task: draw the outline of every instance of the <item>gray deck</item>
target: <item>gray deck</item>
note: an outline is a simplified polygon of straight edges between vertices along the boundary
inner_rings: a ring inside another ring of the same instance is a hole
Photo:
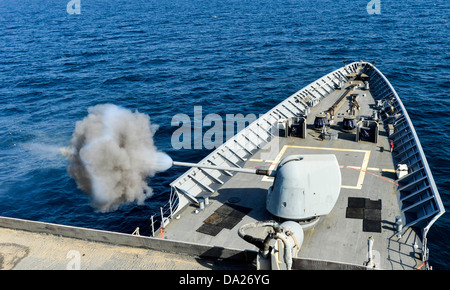
[[[382,269],[414,269],[422,264],[420,258],[421,240],[411,228],[398,240],[394,230],[395,217],[401,215],[396,194],[397,184],[392,155],[389,150],[388,136],[381,123],[378,144],[362,141],[356,143],[354,133],[344,133],[339,130],[340,123],[348,105],[342,105],[338,113],[337,124],[331,126],[339,135],[339,140],[322,140],[317,132],[311,129],[315,114],[328,109],[343,91],[337,89],[312,109],[307,120],[308,130],[306,139],[291,137],[284,138],[274,137],[272,141],[246,161],[244,167],[256,167],[262,169],[272,167],[285,156],[293,154],[335,154],[341,168],[342,186],[339,198],[334,208],[328,216],[324,217],[314,229],[305,232],[305,238],[299,254],[299,258],[317,259],[363,265],[368,259],[368,237],[374,237],[373,250],[377,266]],[[210,196],[211,204],[197,214],[198,205],[189,205],[179,213],[179,219],[173,219],[165,229],[164,237],[169,239],[242,249],[256,249],[253,245],[249,244],[238,237],[237,232],[240,226],[250,222],[273,219],[264,207],[267,188],[272,185],[271,177],[237,173]],[[252,209],[244,218],[231,229],[224,228],[215,236],[197,231],[214,212],[232,197],[239,197],[239,202],[233,204]],[[375,201],[381,200],[381,232],[363,231],[363,219],[345,217],[350,198],[365,198]],[[374,101],[368,91],[358,90],[361,110],[357,115],[371,117]]]

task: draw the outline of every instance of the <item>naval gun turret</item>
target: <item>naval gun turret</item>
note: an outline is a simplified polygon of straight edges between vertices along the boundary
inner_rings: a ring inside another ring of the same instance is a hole
[[[273,185],[269,188],[266,200],[266,209],[274,216],[282,220],[307,221],[328,214],[334,206],[340,193],[341,179],[340,168],[335,155],[331,154],[313,154],[311,155],[294,155],[288,156],[281,160],[275,170],[268,170],[249,168],[242,168],[226,167],[173,161],[173,165],[240,172],[244,173],[269,176],[274,177]]]
[[[314,227],[322,216],[329,214],[333,208],[339,196],[341,185],[341,177],[340,168],[335,155],[329,154],[316,155],[294,155],[288,156],[281,160],[277,166],[276,170],[267,170],[248,168],[237,168],[179,162],[174,161],[173,165],[222,170],[269,176],[274,177],[274,183],[269,187],[266,199],[266,209],[282,223],[274,221],[258,221],[241,226],[238,232],[239,236],[247,242],[256,246],[259,250],[257,258],[257,269],[292,269],[294,261],[302,245],[305,231]],[[247,230],[269,227],[265,238],[256,237],[249,234]]]

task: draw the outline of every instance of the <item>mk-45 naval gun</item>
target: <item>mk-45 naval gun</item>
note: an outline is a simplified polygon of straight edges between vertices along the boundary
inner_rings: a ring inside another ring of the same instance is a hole
[[[341,184],[341,177],[340,168],[335,155],[331,154],[314,154],[310,155],[290,155],[281,160],[277,166],[276,170],[268,170],[248,168],[242,168],[226,167],[173,161],[173,165],[240,172],[244,173],[269,176],[274,177],[274,181],[272,186],[268,190],[266,201],[266,209],[273,215],[283,220],[300,221],[308,221],[320,216],[326,215],[331,211],[335,204],[339,195]]]
[[[267,170],[248,168],[236,168],[180,162],[173,161],[173,165],[240,172],[274,177],[273,185],[268,188],[266,200],[266,209],[284,223],[279,224],[275,221],[258,221],[241,226],[238,233],[241,238],[259,248],[257,263],[259,269],[291,269],[294,259],[297,255],[303,242],[304,231],[314,227],[322,216],[329,214],[333,208],[339,196],[341,185],[341,177],[340,168],[335,155],[329,154],[322,154],[318,155],[294,155],[288,156],[281,160],[277,166],[276,170]],[[250,235],[247,230],[266,227],[270,229],[267,233],[265,238],[260,238]]]

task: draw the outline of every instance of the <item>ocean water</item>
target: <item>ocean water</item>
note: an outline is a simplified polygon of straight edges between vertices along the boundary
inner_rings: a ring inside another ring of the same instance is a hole
[[[260,114],[319,77],[352,61],[360,60],[373,61],[395,87],[409,113],[420,139],[445,206],[450,209],[449,129],[449,28],[450,4],[447,0],[425,1],[406,1],[380,0],[380,14],[369,14],[366,9],[368,0],[349,1],[339,0],[262,0],[258,1],[242,0],[147,0],[95,1],[81,0],[80,14],[69,14],[66,9],[69,0],[0,0],[0,215],[39,221],[129,233],[137,227],[146,232],[151,214],[159,213],[159,206],[167,202],[170,190],[168,184],[186,169],[175,167],[148,180],[155,194],[142,205],[127,204],[115,211],[104,213],[92,209],[89,197],[78,189],[66,170],[68,163],[57,149],[69,144],[76,122],[84,118],[89,107],[99,104],[110,103],[149,115],[152,122],[160,126],[155,135],[155,144],[175,160],[197,162],[208,154],[210,150],[175,150],[171,144],[171,136],[177,128],[170,125],[173,115],[184,113],[194,118],[194,106],[202,106],[202,114]],[[436,269],[450,269],[450,216],[446,213],[433,226],[428,236],[431,265]]]

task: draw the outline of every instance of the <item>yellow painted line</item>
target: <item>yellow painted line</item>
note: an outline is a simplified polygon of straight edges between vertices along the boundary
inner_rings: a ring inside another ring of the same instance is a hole
[[[367,167],[367,169],[365,170],[371,171],[388,172],[394,173],[397,171],[394,169],[383,169],[372,167]],[[363,167],[355,166],[350,166],[340,165],[340,168],[349,168],[359,170],[363,169],[361,168]]]
[[[344,151],[359,152],[363,152],[361,153],[367,152],[371,152],[368,150],[352,149],[334,148],[318,147],[304,146],[288,145],[284,145],[293,148],[313,149],[316,150],[323,150],[340,151]]]
[[[244,158],[243,157],[244,161],[260,162],[264,162],[271,163],[274,161],[272,160],[255,159],[249,159]]]
[[[365,154],[362,166],[358,180],[357,186],[358,186],[361,190],[364,179],[368,164],[370,156],[371,151],[367,151]]]
[[[361,187],[357,186],[353,186],[341,185],[341,188],[350,189],[361,189]]]
[[[284,145],[280,152],[278,154],[275,159],[272,163],[268,170],[270,171],[274,170],[277,165],[280,161],[283,155],[288,147],[292,147],[289,145]],[[262,181],[267,181],[271,182],[275,179],[273,177],[263,176]]]
[[[359,166],[350,166],[340,165],[340,168],[348,168],[360,170],[362,168]]]
[[[287,149],[288,148],[297,148],[306,149],[319,150],[340,151],[344,151],[357,152],[364,153],[364,157],[363,162],[361,167],[353,166],[346,166],[347,167],[360,170],[360,172],[356,186],[342,185],[341,184],[341,188],[359,189],[359,191],[362,187],[365,175],[370,157],[370,151],[368,150],[350,149],[334,148],[320,147],[302,146],[288,145],[284,145],[282,149],[278,154],[273,163],[269,168],[269,170],[273,170],[277,165]],[[262,179],[262,181],[272,182],[274,178],[265,176]],[[339,166],[343,168],[344,166]],[[372,168],[370,169],[374,169],[376,168]]]
[[[264,160],[260,159],[249,159],[246,161],[260,162],[264,162]]]
[[[341,151],[345,151],[356,152],[365,153],[362,166],[357,169],[361,169],[359,174],[358,181],[356,186],[349,186],[343,185],[340,187],[344,188],[361,189],[364,179],[368,164],[370,157],[370,151],[368,150],[353,149],[333,148],[320,147],[300,146],[290,146],[288,147],[295,148],[311,149],[315,150],[319,149],[320,150]]]

